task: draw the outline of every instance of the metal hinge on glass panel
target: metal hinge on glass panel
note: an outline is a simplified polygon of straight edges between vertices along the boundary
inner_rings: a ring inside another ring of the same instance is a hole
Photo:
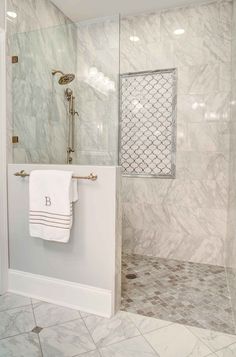
[[[177,69],[162,70],[122,74],[120,80],[121,87],[120,90],[120,110],[121,114],[120,121],[120,146],[119,161],[124,175],[127,176],[171,178],[175,177],[176,128],[176,101],[177,91],[176,87],[177,77]]]
[[[15,144],[19,143],[19,137],[17,136],[12,136],[12,143]]]

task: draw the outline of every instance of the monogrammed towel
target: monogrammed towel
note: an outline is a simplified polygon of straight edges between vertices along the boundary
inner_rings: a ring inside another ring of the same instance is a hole
[[[78,201],[77,181],[72,179],[72,172],[68,171],[46,170],[35,170],[30,173],[29,190],[29,217],[30,235],[33,237],[37,237],[45,240],[65,243],[69,241],[71,228],[73,221],[73,202]]]

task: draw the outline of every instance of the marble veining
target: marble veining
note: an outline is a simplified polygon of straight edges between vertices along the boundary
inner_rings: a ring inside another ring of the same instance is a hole
[[[236,1],[234,0],[233,3],[233,15],[232,38],[232,71],[231,84],[232,88],[231,99],[231,110],[230,133],[230,147],[229,170],[229,200],[227,228],[226,254],[225,265],[226,263],[228,281],[230,292],[235,322],[236,320],[236,265],[235,261],[236,247],[236,239],[235,241],[236,233],[236,218],[236,163],[236,128],[235,124],[236,118],[236,109],[235,105],[236,93],[236,28]],[[234,345],[231,349],[227,349],[218,356],[233,356],[236,352],[236,346]]]
[[[214,331],[181,325],[172,322],[121,311],[115,316],[110,319],[103,318],[80,311],[73,310],[33,299],[27,307],[33,313],[33,309],[37,306],[47,306],[48,319],[57,323],[56,325],[42,328],[37,334],[30,331],[24,332],[30,327],[26,325],[17,335],[2,338],[0,335],[0,356],[5,357],[90,357],[187,357],[202,357],[206,356],[233,357],[235,352],[236,336]],[[20,304],[20,297],[13,294],[8,294],[0,299],[0,307],[4,302],[4,298],[8,298],[8,308],[7,312],[15,310],[16,298]],[[45,318],[45,310],[41,308],[38,312],[33,331],[37,322]],[[69,321],[72,313],[80,315],[76,320]],[[17,325],[18,321],[12,321],[12,326]]]
[[[229,145],[231,130],[230,126],[231,96],[231,56],[232,2],[223,0],[201,5],[164,10],[157,13],[121,17],[121,32],[120,59],[121,73],[146,70],[155,70],[169,68],[177,68],[178,78],[177,101],[177,133],[176,180],[157,180],[123,178],[123,252],[132,253],[217,265],[224,265],[227,218],[228,192]],[[181,27],[186,31],[180,36],[176,36],[173,31]],[[139,41],[131,42],[129,37],[132,33],[139,37]]]

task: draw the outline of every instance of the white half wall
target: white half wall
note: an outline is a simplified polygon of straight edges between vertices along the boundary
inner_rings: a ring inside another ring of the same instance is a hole
[[[111,290],[103,289],[85,285],[48,277],[28,273],[9,269],[9,291],[11,292],[30,297],[51,303],[76,309],[90,313],[107,317],[111,316],[113,309],[112,294]]]
[[[9,232],[10,266],[10,291],[38,298],[63,305],[76,307],[82,310],[106,316],[111,316],[117,307],[117,299],[116,292],[120,295],[120,279],[116,279],[120,274],[120,249],[119,245],[120,225],[119,195],[120,171],[118,167],[51,165],[40,165],[10,164],[8,172]],[[86,180],[78,180],[79,201],[74,204],[74,222],[69,243],[66,244],[46,241],[30,237],[28,219],[29,195],[29,178],[14,177],[14,173],[23,170],[29,173],[35,169],[49,169],[72,170],[74,175],[86,176],[92,172],[98,175],[98,180],[94,182]]]

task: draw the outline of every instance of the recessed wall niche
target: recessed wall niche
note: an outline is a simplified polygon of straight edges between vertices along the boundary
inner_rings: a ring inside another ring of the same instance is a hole
[[[119,161],[125,176],[137,176],[175,178],[175,172],[176,131],[176,101],[177,91],[176,87],[177,77],[177,69],[166,69],[162,70],[122,74],[120,80],[120,103],[121,107],[120,124],[120,156]]]

